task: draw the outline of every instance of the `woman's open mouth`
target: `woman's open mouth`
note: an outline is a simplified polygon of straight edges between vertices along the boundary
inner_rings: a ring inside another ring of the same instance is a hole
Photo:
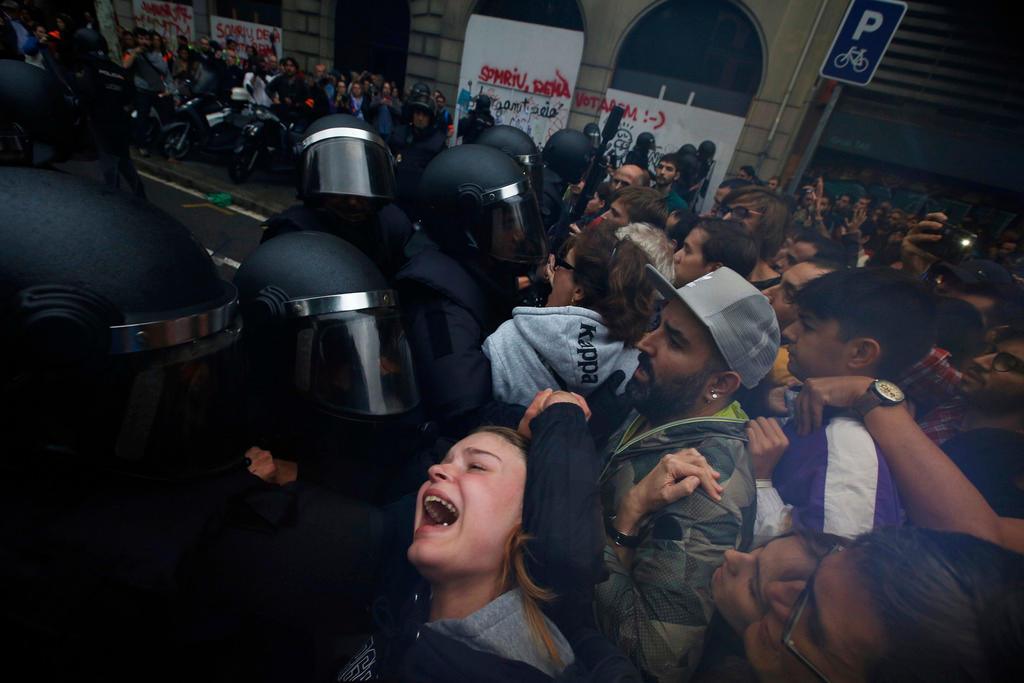
[[[454,523],[459,517],[459,511],[453,503],[439,494],[431,492],[424,496],[423,505],[424,512],[423,523],[427,524],[443,526],[448,526]]]

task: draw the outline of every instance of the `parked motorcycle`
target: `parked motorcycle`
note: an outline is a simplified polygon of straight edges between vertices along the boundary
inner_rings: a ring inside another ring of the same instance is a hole
[[[237,142],[228,165],[229,175],[234,182],[240,184],[246,181],[258,165],[275,172],[295,172],[297,158],[296,148],[303,135],[294,129],[295,123],[285,123],[271,108],[259,105],[252,105],[253,119],[246,124],[240,137]]]
[[[226,104],[210,93],[195,94],[176,108],[175,121],[163,128],[161,150],[165,156],[178,160],[185,159],[194,149],[213,154],[223,154],[233,151],[245,125],[251,120],[252,114],[249,109],[250,99],[247,92],[241,88],[233,88],[230,103]]]

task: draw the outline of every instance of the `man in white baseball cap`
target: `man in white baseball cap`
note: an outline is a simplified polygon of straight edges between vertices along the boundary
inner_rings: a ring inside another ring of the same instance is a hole
[[[599,482],[607,535],[603,561],[610,577],[595,588],[600,628],[653,680],[688,679],[700,657],[705,628],[712,613],[711,577],[723,560],[725,551],[746,545],[753,525],[755,486],[745,430],[747,417],[733,397],[740,386],[753,387],[767,374],[778,352],[780,335],[776,318],[766,298],[739,275],[725,266],[677,289],[649,265],[648,278],[667,300],[659,327],[639,342],[639,367],[626,386],[635,410],[608,443],[607,465]]]

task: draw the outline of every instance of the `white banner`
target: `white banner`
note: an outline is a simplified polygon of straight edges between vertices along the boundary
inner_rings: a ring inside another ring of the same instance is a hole
[[[584,34],[581,32],[473,14],[470,18],[466,33],[459,80],[459,91],[456,103],[456,121],[472,107],[472,99],[482,92],[492,99],[491,111],[497,124],[512,125],[530,134],[540,148],[555,131],[566,127],[584,44]]]
[[[218,16],[210,16],[210,37],[223,47],[229,37],[237,42],[242,53],[241,57],[246,58],[254,52],[264,59],[273,52],[279,59],[283,56],[282,49],[282,33],[280,28],[272,26],[236,20]]]
[[[620,161],[634,146],[636,137],[645,131],[654,135],[656,147],[651,151],[649,166],[653,170],[662,155],[677,151],[683,145],[688,143],[698,147],[702,141],[711,140],[717,147],[707,195],[695,208],[698,212],[710,209],[715,189],[723,179],[734,153],[745,119],[741,117],[609,88],[602,99],[577,93],[576,104],[577,108],[592,108],[600,114],[600,124],[602,128],[612,106],[621,105],[626,109],[621,124],[611,146]]]
[[[155,0],[133,0],[133,16],[137,27],[153,30],[162,35],[168,45],[173,48],[177,43],[177,35],[185,35],[190,43],[194,42],[193,22],[194,23],[193,7],[174,3]]]

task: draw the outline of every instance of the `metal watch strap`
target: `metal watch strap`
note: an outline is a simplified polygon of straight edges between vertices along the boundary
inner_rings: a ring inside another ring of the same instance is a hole
[[[639,546],[643,537],[639,535],[629,535],[622,532],[615,528],[613,523],[615,516],[606,518],[605,526],[607,534],[617,546],[628,548],[635,548]]]

